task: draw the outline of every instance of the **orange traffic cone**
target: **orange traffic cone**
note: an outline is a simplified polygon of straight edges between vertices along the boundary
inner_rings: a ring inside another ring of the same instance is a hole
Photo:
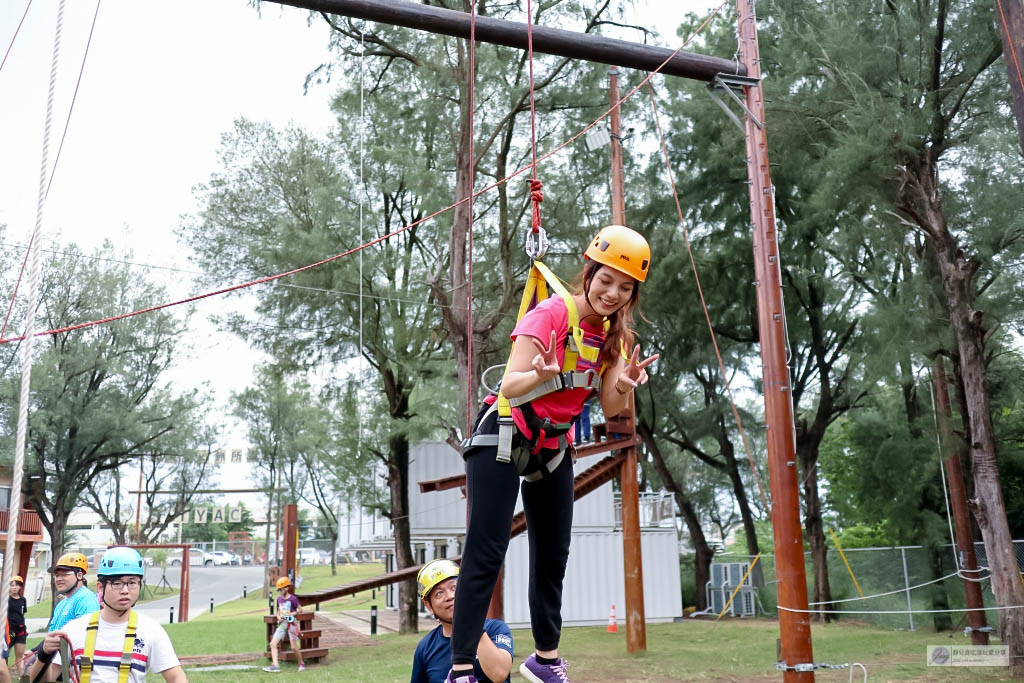
[[[611,611],[610,613],[608,625],[605,632],[612,633],[617,633],[618,631],[616,619],[615,614],[615,607],[614,602],[611,606]]]

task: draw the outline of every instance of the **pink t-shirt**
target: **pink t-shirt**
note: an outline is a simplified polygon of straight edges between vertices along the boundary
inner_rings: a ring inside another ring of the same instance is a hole
[[[568,334],[568,313],[564,300],[557,294],[543,301],[523,316],[510,335],[513,342],[520,335],[535,337],[546,346],[550,339],[552,329],[556,334],[556,356],[560,366],[564,359],[566,338]],[[541,419],[548,417],[552,422],[561,423],[571,422],[582,410],[583,403],[594,394],[590,389],[570,389],[551,393],[537,398],[530,402],[530,406]],[[603,326],[594,326],[581,321],[585,345],[600,348],[605,338]],[[513,418],[517,427],[524,436],[532,437],[520,410],[513,408]],[[599,362],[592,363],[579,356],[576,371],[583,372],[592,369],[596,372],[601,368]],[[558,441],[557,437],[544,440],[543,447],[557,449]],[[572,429],[567,436],[569,443],[575,439]]]

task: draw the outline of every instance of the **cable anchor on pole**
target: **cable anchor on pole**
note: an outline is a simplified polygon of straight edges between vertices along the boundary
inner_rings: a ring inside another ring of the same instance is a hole
[[[730,118],[742,132],[746,132],[743,123],[722,98],[718,95],[724,92],[740,107],[759,129],[763,129],[764,123],[758,119],[741,98],[737,95],[736,90],[746,87],[759,87],[762,79],[731,74],[719,73],[714,78],[707,86],[709,94],[716,103]]]

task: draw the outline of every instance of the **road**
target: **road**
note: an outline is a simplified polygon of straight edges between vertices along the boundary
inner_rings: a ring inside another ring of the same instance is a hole
[[[260,589],[263,583],[263,567],[259,565],[247,566],[190,567],[189,619],[209,609],[211,597],[216,605],[242,597],[243,590],[251,591]],[[175,595],[170,597],[148,602],[138,610],[163,623],[168,623],[171,605],[176,610],[175,620],[179,621],[178,608],[179,597]],[[158,567],[148,567],[146,573],[146,585],[156,588],[164,575],[171,588],[177,588],[180,584],[181,571],[180,567],[167,567],[166,572]]]

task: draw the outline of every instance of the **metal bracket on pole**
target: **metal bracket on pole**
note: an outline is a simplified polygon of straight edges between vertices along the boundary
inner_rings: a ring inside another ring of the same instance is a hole
[[[719,95],[720,92],[725,92],[740,107],[760,130],[765,125],[754,115],[734,90],[746,87],[756,87],[760,86],[761,79],[738,75],[719,73],[714,78],[707,86],[711,97],[739,128],[741,132],[745,132],[744,124]]]

